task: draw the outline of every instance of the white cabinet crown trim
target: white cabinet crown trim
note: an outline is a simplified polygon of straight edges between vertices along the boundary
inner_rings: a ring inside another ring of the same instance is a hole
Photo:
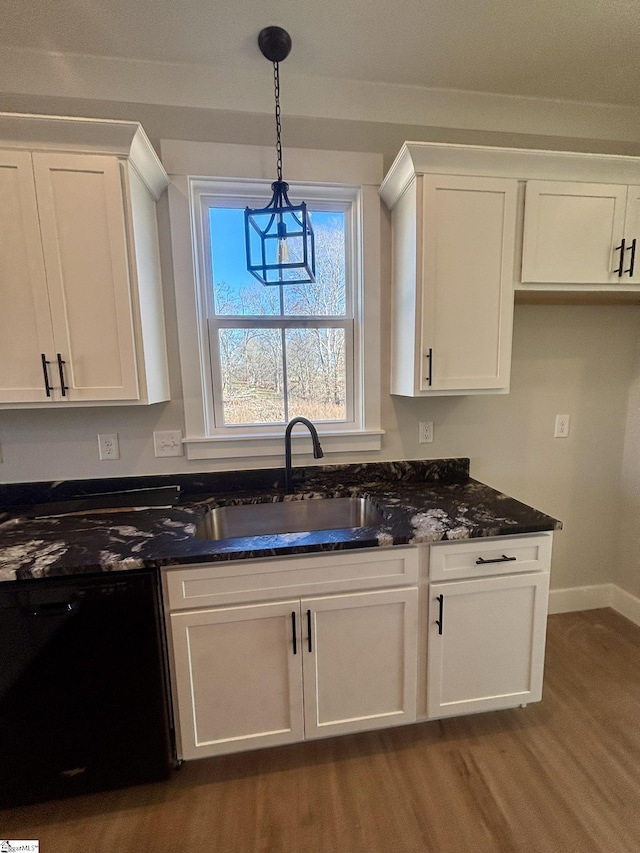
[[[637,183],[640,175],[640,157],[579,152],[420,142],[408,142],[404,143],[388,172],[380,188],[380,195],[389,209],[393,208],[415,174],[449,174],[512,178],[523,180],[549,180],[631,184]]]
[[[157,201],[168,185],[168,176],[146,133],[138,122],[104,119],[97,119],[0,112],[0,147],[18,149],[77,152],[108,155],[126,158],[136,170],[148,189]]]

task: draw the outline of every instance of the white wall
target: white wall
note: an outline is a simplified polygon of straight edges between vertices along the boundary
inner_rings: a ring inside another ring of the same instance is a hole
[[[384,459],[470,456],[472,475],[563,520],[566,529],[557,536],[551,585],[557,588],[614,580],[611,543],[626,531],[618,526],[619,517],[631,518],[640,504],[640,465],[634,466],[620,491],[621,459],[640,456],[640,438],[628,424],[625,444],[629,388],[634,389],[633,414],[640,408],[640,369],[635,362],[640,307],[632,306],[520,306],[516,307],[511,395],[413,400],[389,397],[387,384],[383,389]],[[187,462],[185,458],[157,459],[153,457],[152,430],[183,428],[174,301],[172,287],[167,208],[165,200],[159,205],[173,401],[149,407],[0,412],[0,437],[4,460],[0,467],[1,482],[162,474],[213,470],[213,464]],[[273,122],[263,117],[143,105],[79,102],[11,95],[4,99],[4,109],[123,118],[150,117],[152,138],[194,138],[270,145]],[[291,123],[289,145],[381,151],[390,159],[404,137],[464,140],[466,134],[453,130],[397,126],[368,122],[321,122],[300,118]],[[96,433],[118,432],[122,459],[111,463],[98,461]],[[503,136],[487,132],[482,138],[467,132],[468,141],[543,146],[544,137]],[[567,139],[564,146],[547,138],[548,147],[580,147],[584,150],[629,150],[624,139],[601,144]],[[389,232],[386,220],[383,229],[383,318],[389,318]],[[571,436],[564,441],[552,438],[556,413],[571,414]],[[436,441],[431,445],[417,444],[417,421],[434,420]],[[630,584],[640,560],[640,546],[627,548],[627,568],[619,580]],[[382,337],[384,382],[388,384],[388,319]],[[338,461],[362,461],[343,455]]]
[[[385,419],[391,455],[415,457],[424,446],[416,444],[417,420],[434,420],[434,442],[430,451],[433,456],[470,455],[471,475],[564,521],[564,530],[555,537],[552,587],[559,588],[613,581],[614,553],[622,505],[619,485],[624,439],[627,396],[632,373],[640,318],[638,306],[545,306],[518,305],[515,312],[511,394],[503,396],[472,397],[413,400],[391,398],[389,415]],[[571,414],[571,430],[568,439],[554,439],[555,415]],[[391,432],[394,418],[398,428]]]
[[[640,598],[640,346],[637,351],[629,390],[621,480],[621,510],[618,534],[618,548],[614,580],[621,588]]]

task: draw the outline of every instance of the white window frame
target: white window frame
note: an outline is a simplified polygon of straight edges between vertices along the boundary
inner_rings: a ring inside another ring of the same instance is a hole
[[[274,153],[271,149],[252,146],[162,141],[162,160],[170,175],[169,204],[179,346],[185,416],[185,447],[189,459],[233,460],[230,467],[261,467],[269,457],[283,455],[283,425],[216,427],[214,416],[214,385],[209,345],[207,267],[208,218],[203,215],[207,195],[234,196],[246,194],[264,201],[264,180],[269,192]],[[378,155],[292,149],[286,149],[287,179],[297,197],[322,200],[353,201],[353,272],[355,276],[353,370],[354,406],[350,421],[317,424],[326,458],[333,454],[380,451],[383,432],[380,427],[380,208],[378,188],[382,175],[382,158]],[[293,454],[310,452],[304,433],[296,438],[294,431]]]

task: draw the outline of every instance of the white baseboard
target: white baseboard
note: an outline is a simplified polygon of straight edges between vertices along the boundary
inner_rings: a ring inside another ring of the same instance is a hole
[[[614,593],[611,605],[616,611],[637,625],[640,625],[640,598],[637,597],[615,585],[614,586]]]
[[[558,613],[569,612],[613,606],[614,584],[600,584],[595,585],[562,589],[551,589],[549,596],[549,613]]]
[[[549,613],[551,614],[610,607],[634,623],[640,626],[640,599],[617,586],[616,584],[603,584],[571,588],[551,590],[549,596]]]

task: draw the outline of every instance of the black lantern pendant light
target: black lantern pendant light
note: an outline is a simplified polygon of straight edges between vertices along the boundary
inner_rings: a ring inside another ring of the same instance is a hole
[[[273,196],[265,208],[245,208],[245,240],[248,271],[264,285],[303,284],[315,282],[315,239],[306,203],[292,204],[288,197],[289,186],[282,178],[281,122],[279,96],[279,63],[288,56],[291,48],[291,38],[285,30],[275,25],[264,29],[259,33],[258,42],[262,54],[274,64],[276,134],[277,178],[271,185]]]

